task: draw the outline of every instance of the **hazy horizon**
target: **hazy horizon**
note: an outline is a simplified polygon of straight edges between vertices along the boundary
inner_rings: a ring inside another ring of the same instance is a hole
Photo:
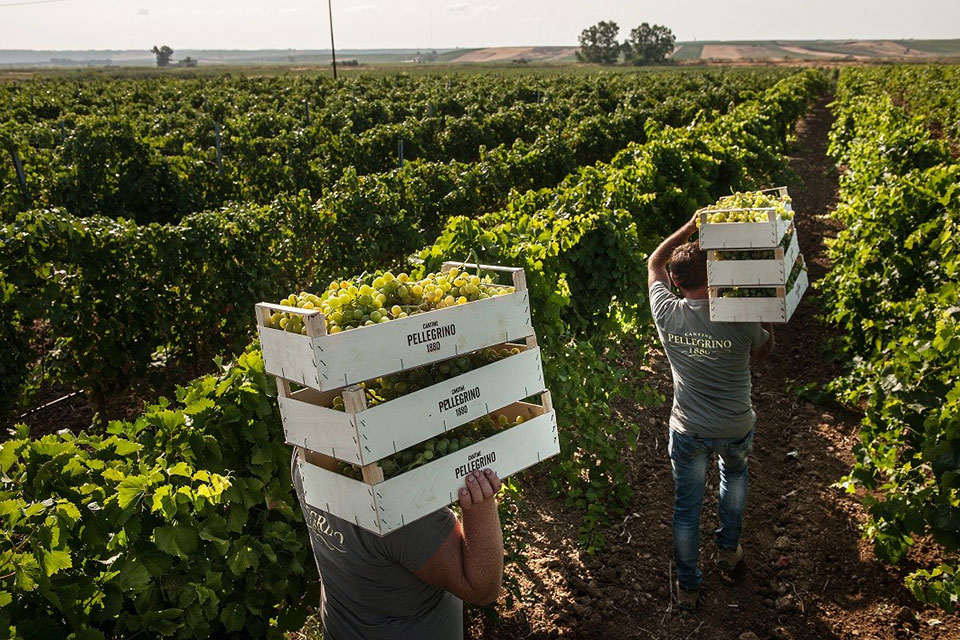
[[[673,30],[679,41],[915,39],[952,39],[960,37],[960,2],[941,0],[918,0],[912,3],[890,0],[836,2],[825,0],[731,0],[722,4],[697,0],[664,5],[613,0],[591,4],[534,0],[518,3],[492,0],[470,3],[453,0],[413,0],[389,3],[384,0],[333,0],[337,49],[446,49],[509,46],[576,46],[580,30],[602,20],[615,20],[620,27],[620,38],[625,40],[631,28],[643,22],[664,24]],[[138,0],[20,0],[0,2],[0,41],[4,49],[59,51],[107,51],[148,49],[155,44],[167,44],[176,50],[329,50],[329,25],[326,2],[279,0],[268,5],[248,0],[209,0],[205,2]]]

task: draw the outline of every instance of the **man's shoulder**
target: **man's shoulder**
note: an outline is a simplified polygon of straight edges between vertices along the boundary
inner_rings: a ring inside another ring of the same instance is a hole
[[[673,293],[665,282],[658,280],[649,285],[649,294],[650,306],[653,317],[658,326],[662,326],[665,321],[667,316],[681,304],[683,299]]]

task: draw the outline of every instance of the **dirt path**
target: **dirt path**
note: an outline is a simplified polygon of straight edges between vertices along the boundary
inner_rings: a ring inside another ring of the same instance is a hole
[[[622,416],[642,425],[637,450],[629,454],[636,496],[626,521],[607,532],[608,548],[592,557],[579,553],[576,543],[579,517],[543,495],[536,475],[526,478],[529,517],[524,526],[530,537],[528,556],[533,572],[525,577],[532,601],[518,606],[498,623],[474,622],[468,638],[571,638],[735,639],[960,638],[960,620],[936,610],[920,608],[901,582],[909,567],[891,569],[878,563],[857,529],[864,512],[855,499],[832,487],[852,466],[851,449],[857,438],[860,416],[843,411],[816,407],[787,391],[788,385],[827,381],[834,372],[819,350],[831,332],[815,320],[816,292],[811,291],[788,326],[777,329],[777,351],[754,370],[754,400],[759,418],[743,541],[747,559],[732,580],[713,567],[712,531],[716,526],[716,472],[711,473],[702,521],[703,608],[697,615],[680,615],[671,604],[670,584],[672,549],[670,526],[673,485],[665,449],[668,407],[622,406]],[[836,234],[837,224],[823,215],[835,207],[837,185],[824,151],[832,118],[823,99],[798,126],[798,149],[789,162],[803,182],[793,188],[800,245],[809,265],[811,280],[819,279],[829,266],[823,251],[823,240]],[[670,398],[669,368],[661,352],[653,356],[653,381]],[[922,544],[912,556],[917,559],[927,553]]]

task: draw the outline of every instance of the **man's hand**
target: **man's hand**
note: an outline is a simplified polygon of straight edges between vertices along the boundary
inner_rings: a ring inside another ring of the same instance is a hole
[[[501,486],[501,482],[496,473],[489,469],[485,469],[482,473],[478,471],[472,473],[467,476],[465,488],[459,490],[459,503],[464,513],[474,507],[478,507],[485,502],[491,501],[496,502],[495,497]]]
[[[660,244],[650,257],[648,261],[648,286],[652,286],[655,282],[659,281],[669,284],[669,278],[666,266],[674,249],[683,244],[695,233],[697,228],[696,223],[698,216],[696,212],[686,223]]]

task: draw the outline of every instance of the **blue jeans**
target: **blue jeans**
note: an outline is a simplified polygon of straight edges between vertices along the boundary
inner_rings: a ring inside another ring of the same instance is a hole
[[[702,575],[698,567],[700,536],[700,520],[707,467],[711,454],[716,453],[719,457],[718,463],[720,475],[719,501],[718,506],[720,526],[715,533],[716,544],[721,548],[736,549],[739,543],[748,486],[748,457],[752,450],[754,429],[744,437],[729,439],[715,439],[685,434],[670,429],[668,449],[675,483],[675,500],[673,518],[674,552],[679,586],[687,590],[698,590],[702,581]]]

